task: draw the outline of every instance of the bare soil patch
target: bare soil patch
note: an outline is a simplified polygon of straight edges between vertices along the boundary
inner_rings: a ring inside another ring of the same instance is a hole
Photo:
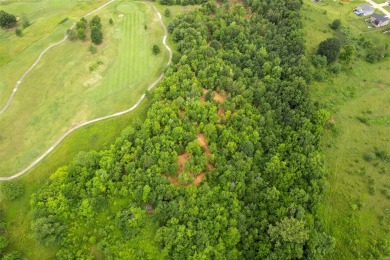
[[[169,176],[167,176],[167,178],[170,182],[171,184],[176,185],[180,185],[180,181],[178,179],[179,176],[184,173],[185,169],[185,165],[186,161],[188,161],[190,154],[187,152],[184,153],[178,156],[177,165],[178,166],[177,177]],[[182,185],[184,186],[193,185],[197,186],[198,185],[203,181],[204,177],[207,173],[208,172],[201,172],[200,174],[196,175],[192,173],[188,175],[193,179],[192,182],[189,182]],[[199,133],[197,136],[197,140],[200,145],[205,151],[205,152],[208,157],[212,154],[208,146],[206,138],[203,133]],[[210,163],[208,163],[208,170],[210,170],[214,169],[214,165]]]
[[[208,157],[211,153],[209,148],[207,144],[206,138],[205,138],[204,134],[200,133],[199,133],[197,137],[197,139],[201,147],[205,149],[206,154]]]
[[[226,99],[226,97],[222,96],[219,92],[215,92],[214,95],[213,99],[218,102],[221,103],[223,103]]]
[[[225,113],[225,109],[222,107],[220,107],[218,111],[218,116],[221,120],[222,117]]]

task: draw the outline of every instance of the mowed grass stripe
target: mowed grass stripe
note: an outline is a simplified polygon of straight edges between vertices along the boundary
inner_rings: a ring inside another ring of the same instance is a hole
[[[98,53],[93,55],[88,52],[89,42],[67,42],[49,52],[42,59],[40,64],[29,75],[23,83],[24,90],[16,95],[13,106],[2,117],[2,124],[0,124],[1,136],[7,137],[0,140],[0,176],[12,175],[24,168],[46,150],[71,126],[77,125],[88,120],[122,111],[132,106],[146,89],[158,76],[166,62],[166,56],[142,55],[144,49],[151,50],[146,43],[155,42],[155,35],[161,35],[161,28],[159,24],[148,24],[148,30],[145,32],[143,19],[149,21],[155,17],[155,13],[134,11],[141,3],[126,3],[131,9],[120,19],[115,11],[115,4],[106,11],[99,13],[104,21],[112,17],[116,20],[113,27],[108,26],[103,29],[108,31],[118,29],[122,31],[120,40],[110,40],[110,33],[106,33],[104,43],[98,47]],[[90,72],[88,68],[100,60],[104,62],[103,69]],[[144,67],[149,59],[153,59],[154,69]],[[83,84],[95,79],[97,74],[102,79],[90,85]]]

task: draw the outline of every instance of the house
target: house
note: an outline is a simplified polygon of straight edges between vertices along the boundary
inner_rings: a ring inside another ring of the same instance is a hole
[[[354,13],[359,16],[368,16],[373,14],[375,9],[374,8],[371,4],[364,4],[366,5],[361,5],[356,8],[355,7]]]
[[[373,25],[374,26],[378,28],[384,26],[388,24],[390,19],[386,16],[381,14],[373,14],[370,19],[370,20]]]

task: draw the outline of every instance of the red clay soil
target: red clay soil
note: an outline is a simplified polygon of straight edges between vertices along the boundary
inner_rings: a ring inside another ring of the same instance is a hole
[[[205,134],[199,133],[197,137],[197,139],[201,147],[205,149],[207,157],[208,156],[211,154],[211,153],[207,144],[206,139],[204,135]]]
[[[205,96],[208,91],[206,88],[202,88],[202,97],[201,95],[200,99],[202,103],[206,102]]]
[[[179,185],[179,181],[175,178],[171,176],[169,176],[167,177],[171,184],[178,185]]]
[[[189,157],[189,153],[187,152],[184,153],[178,156],[178,162],[177,160],[178,170],[178,174],[180,174],[184,172],[184,167],[185,163],[188,159]]]
[[[225,109],[222,107],[220,107],[218,111],[218,117],[221,119],[225,112]]]
[[[218,102],[221,103],[223,103],[226,99],[226,98],[222,96],[219,92],[215,92],[214,95],[213,99]]]
[[[180,176],[180,174],[184,173],[184,169],[185,163],[188,159],[189,158],[189,154],[190,153],[186,152],[178,156],[178,162],[177,160],[178,170],[177,175]],[[211,155],[211,151],[210,151],[205,137],[203,133],[199,133],[197,137],[197,139],[201,147],[204,148],[207,156]],[[194,179],[192,183],[187,183],[183,186],[187,186],[192,184],[196,186],[200,184],[203,180],[206,173],[207,172],[203,172],[196,176],[192,174],[189,175]],[[170,176],[167,176],[167,177],[171,184],[176,185],[180,185],[180,183],[178,179],[174,177]],[[209,170],[210,170],[214,169],[214,165],[208,162],[208,166]]]
[[[198,175],[193,179],[195,179],[193,183],[196,187],[197,186],[203,181],[205,174],[203,171],[202,173]]]

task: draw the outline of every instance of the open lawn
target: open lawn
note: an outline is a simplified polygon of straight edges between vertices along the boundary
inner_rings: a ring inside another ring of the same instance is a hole
[[[89,42],[73,42],[67,41],[47,52],[38,65],[24,80],[19,89],[12,104],[4,114],[0,115],[0,176],[12,175],[24,168],[46,150],[65,132],[70,128],[92,119],[124,110],[132,106],[144,92],[147,87],[159,76],[166,62],[169,55],[161,43],[163,31],[156,14],[149,5],[139,2],[117,1],[96,13],[102,17],[103,28],[105,39],[95,55],[88,52]],[[155,57],[152,53],[153,44],[160,45],[161,53]],[[7,78],[2,84],[9,88],[12,81]],[[24,64],[24,59],[15,57],[19,64]],[[108,24],[109,17],[115,21],[113,26]],[[64,30],[58,36],[63,37]]]
[[[315,82],[311,84],[312,98],[333,114],[324,137],[324,158],[326,171],[328,175],[328,184],[320,210],[325,230],[335,238],[335,250],[327,259],[359,259],[378,258],[379,242],[390,237],[390,159],[385,159],[386,155],[390,155],[390,62],[389,58],[377,64],[371,64],[361,59],[355,58],[349,66],[343,66],[339,75],[331,74],[322,82]],[[307,45],[310,53],[314,53],[319,42],[335,34],[327,25],[335,19],[341,19],[344,26],[348,28],[353,35],[359,36],[360,34],[376,43],[383,43],[390,39],[379,30],[367,32],[352,22],[357,18],[350,19],[350,12],[358,1],[348,4],[341,4],[331,1],[324,1],[319,6],[306,0],[303,14]]]

